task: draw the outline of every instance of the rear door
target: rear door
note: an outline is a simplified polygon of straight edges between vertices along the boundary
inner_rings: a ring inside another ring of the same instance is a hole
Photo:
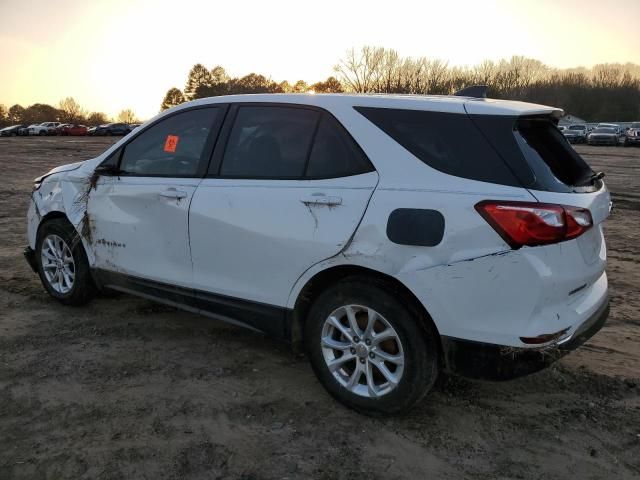
[[[258,104],[239,104],[231,110],[211,165],[208,177],[203,180],[194,194],[189,217],[195,289],[215,294],[209,298],[215,303],[222,296],[285,307],[291,288],[304,271],[316,263],[337,254],[349,240],[361,219],[378,180],[377,174],[364,154],[343,127],[329,114],[318,109],[288,105]]]
[[[95,258],[94,268],[178,286],[191,287],[192,271],[188,227],[188,210],[193,194],[205,171],[217,133],[225,111],[225,107],[205,107],[178,112],[161,120],[142,131],[107,160],[113,162],[121,169],[117,176],[102,177],[96,189],[90,192],[87,208],[91,229],[91,244]]]

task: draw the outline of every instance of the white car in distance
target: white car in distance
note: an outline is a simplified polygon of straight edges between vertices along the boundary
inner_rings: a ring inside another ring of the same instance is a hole
[[[40,135],[42,136],[51,134],[57,126],[61,125],[61,122],[44,122],[42,123],[28,126],[28,135]]]

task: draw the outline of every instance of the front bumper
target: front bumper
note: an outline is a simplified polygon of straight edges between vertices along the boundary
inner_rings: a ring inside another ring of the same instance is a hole
[[[28,246],[24,248],[23,254],[27,262],[31,268],[36,274],[38,270],[35,252],[31,247]]]
[[[578,348],[597,333],[603,326],[609,314],[609,302],[607,297],[602,304],[576,331],[572,336],[557,343],[538,348],[519,348],[466,340],[450,337],[442,337],[442,344],[445,364],[445,368],[448,372],[471,378],[490,380],[507,380],[530,374],[544,369],[568,353]]]
[[[589,138],[588,140],[588,144],[591,145],[617,145],[618,143],[618,139],[606,138]]]

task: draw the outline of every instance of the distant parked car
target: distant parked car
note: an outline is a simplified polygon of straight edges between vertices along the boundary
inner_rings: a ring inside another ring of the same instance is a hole
[[[63,124],[61,124],[56,127],[55,126],[54,132],[53,134],[57,135],[61,135],[62,129],[72,124],[65,123]]]
[[[619,141],[619,129],[612,127],[597,127],[588,135],[587,142],[590,145],[608,145],[617,146]]]
[[[60,135],[67,136],[83,136],[87,135],[87,127],[83,125],[67,124],[60,129]]]
[[[0,136],[16,136],[20,135],[19,131],[27,126],[26,125],[18,124],[19,125],[15,125],[7,127],[6,127],[0,130]]]
[[[624,146],[640,145],[640,122],[633,122],[628,129],[625,136],[624,141]]]
[[[587,126],[583,124],[575,124],[569,126],[562,132],[566,139],[571,143],[585,143],[587,138]]]
[[[123,136],[128,134],[131,130],[127,124],[121,123],[109,123],[111,124],[101,125],[96,128],[93,134],[99,136]]]
[[[51,135],[55,134],[55,128],[61,124],[60,122],[45,122],[36,125],[32,125],[28,127],[29,135],[40,135],[42,136],[47,135]]]

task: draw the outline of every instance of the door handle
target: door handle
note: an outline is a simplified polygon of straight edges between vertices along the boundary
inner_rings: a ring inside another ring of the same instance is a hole
[[[181,199],[187,197],[187,192],[179,190],[177,190],[174,188],[170,188],[168,189],[163,191],[158,194],[162,197],[176,199]]]
[[[323,194],[311,194],[313,195],[306,196],[301,199],[302,203],[306,205],[319,205],[334,206],[342,204],[342,198],[337,196],[327,196]]]

